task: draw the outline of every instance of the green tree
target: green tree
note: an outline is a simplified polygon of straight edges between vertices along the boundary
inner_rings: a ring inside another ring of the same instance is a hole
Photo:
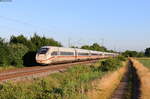
[[[138,53],[139,52],[134,51],[130,51],[128,50],[122,53],[124,55],[122,56],[129,57],[137,57]]]
[[[47,38],[43,36],[43,37],[37,35],[37,34],[33,34],[35,35],[29,39],[26,39],[28,38],[22,35],[16,36],[11,36],[10,41],[8,43],[4,42],[4,39],[0,38],[0,66],[12,65],[17,66],[22,66],[23,64],[26,65],[35,65],[36,63],[35,58],[36,52],[40,47],[45,46],[63,46],[59,42],[51,38]]]
[[[98,45],[100,44],[94,43],[94,44],[90,46],[86,45],[84,45],[80,48],[83,49],[91,50],[100,51],[107,51],[107,49],[103,46]]]
[[[34,49],[35,50],[36,50],[43,46],[57,46],[61,47],[62,46],[60,42],[59,44],[59,42],[54,40],[54,39],[51,38],[41,37],[36,34],[35,33],[33,37],[30,38],[32,39],[30,39],[33,45]]]
[[[82,47],[81,45],[81,49],[84,49],[91,50],[91,47],[87,45],[83,45]]]
[[[145,56],[150,57],[150,48],[146,48],[145,51]]]
[[[32,42],[22,35],[18,35],[20,36],[11,36],[10,41],[9,43],[12,44],[22,44],[28,47],[30,51],[31,50],[34,50],[34,44]]]
[[[107,49],[103,46],[98,45],[100,44],[95,43],[91,46],[92,51],[93,50],[100,51],[107,51]]]
[[[144,57],[145,56],[144,52],[138,52],[137,57]]]
[[[22,44],[27,45],[28,41],[27,38],[22,35],[18,35],[20,36],[11,36],[10,41],[10,43],[18,44],[18,43]]]
[[[4,42],[4,39],[0,38],[0,66],[3,66],[10,65],[10,58],[11,60],[10,54],[8,48],[7,43]]]
[[[11,65],[18,66],[18,67],[23,66],[23,59],[24,55],[28,52],[28,48],[26,46],[22,44],[10,44],[9,47],[11,54],[11,59],[12,57],[11,64]]]

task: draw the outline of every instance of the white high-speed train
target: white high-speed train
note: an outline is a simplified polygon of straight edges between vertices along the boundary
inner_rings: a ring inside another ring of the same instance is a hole
[[[103,58],[114,57],[118,55],[117,53],[111,53],[105,52],[95,51],[82,49],[72,48],[57,47],[49,46],[44,46],[40,48],[36,55],[36,62],[40,64],[46,64],[59,63],[68,62],[79,61],[83,60],[98,59]]]

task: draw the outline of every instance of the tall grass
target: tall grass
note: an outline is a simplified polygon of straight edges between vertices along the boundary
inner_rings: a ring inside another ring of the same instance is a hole
[[[39,78],[32,81],[19,83],[8,83],[1,85],[0,86],[0,99],[86,99],[88,98],[85,93],[90,90],[92,89],[92,87],[91,83],[93,80],[101,77],[109,71],[113,71],[114,70],[118,68],[118,63],[120,63],[120,60],[116,59],[107,59],[99,62],[95,64],[89,66],[83,65],[78,65],[69,69],[64,73],[59,73],[53,74],[45,78]],[[107,66],[107,71],[104,71],[100,68],[105,68],[103,67],[107,65],[109,65],[110,66],[110,70]],[[107,63],[102,65],[103,61],[105,63]],[[115,68],[115,69],[112,69],[112,67]],[[114,66],[111,67],[111,64],[112,65]],[[110,60],[112,61],[107,61]],[[99,67],[98,65],[99,63]]]
[[[10,69],[15,69],[17,67],[11,66],[2,66],[4,67],[0,67],[0,71],[2,71]]]
[[[138,61],[134,59],[129,59],[131,60],[133,65],[136,70],[136,72],[139,78],[140,84],[140,99],[150,99],[150,93],[149,95],[150,89],[150,78],[149,80],[150,76],[150,70],[147,68],[142,65],[144,64],[142,64]]]

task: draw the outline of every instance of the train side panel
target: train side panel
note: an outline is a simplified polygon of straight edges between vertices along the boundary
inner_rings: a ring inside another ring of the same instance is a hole
[[[50,53],[49,51],[50,58],[49,59],[50,63],[48,64],[52,63],[56,63],[57,61],[57,59],[59,55],[59,48],[57,47],[50,47]]]
[[[45,46],[41,48],[40,49],[37,53],[36,55],[36,59],[37,63],[44,64],[58,63],[67,62],[78,61],[83,60],[96,59],[105,58],[118,56],[118,54],[114,53],[103,52],[97,51],[88,50],[82,49],[71,48],[57,47],[47,46]]]
[[[90,59],[90,51],[88,50],[80,49],[76,49],[77,54],[76,59],[77,60],[86,60]]]
[[[58,51],[59,49],[58,53],[60,54],[56,57],[58,58],[55,58],[55,62],[64,62],[75,61],[75,49],[71,48],[65,48],[59,47]]]

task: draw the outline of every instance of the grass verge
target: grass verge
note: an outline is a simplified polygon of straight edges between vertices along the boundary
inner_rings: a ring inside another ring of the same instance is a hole
[[[150,93],[149,95],[150,89],[150,82],[149,84],[150,80],[149,77],[150,79],[150,70],[144,66],[142,65],[144,64],[142,64],[138,61],[132,58],[130,59],[133,65],[136,70],[137,75],[138,75],[140,82],[140,95],[141,99],[149,99],[150,97]]]
[[[98,79],[94,81],[93,80],[92,86],[94,86],[94,89],[88,92],[87,94],[89,98],[90,99],[110,99],[112,94],[113,94],[114,90],[116,89],[120,82],[120,81],[122,78],[127,69],[127,67],[125,63],[124,66],[120,68],[115,71],[107,73],[107,74],[100,79]]]
[[[23,83],[14,83],[10,82],[2,85],[0,85],[0,99],[87,99],[88,97],[86,94],[88,91],[93,89],[92,82],[93,81],[96,79],[103,77],[105,74],[110,73],[118,69],[122,66],[121,62],[122,61],[117,58],[113,58],[109,59],[103,60],[95,64],[89,66],[83,65],[78,65],[69,69],[64,73],[59,73],[53,74],[47,77],[41,79],[41,78],[36,79],[32,81],[27,81]],[[99,63],[99,67],[98,65]]]
[[[0,72],[6,70],[11,69],[15,69],[17,67],[11,66],[3,66],[5,67],[0,67]]]

